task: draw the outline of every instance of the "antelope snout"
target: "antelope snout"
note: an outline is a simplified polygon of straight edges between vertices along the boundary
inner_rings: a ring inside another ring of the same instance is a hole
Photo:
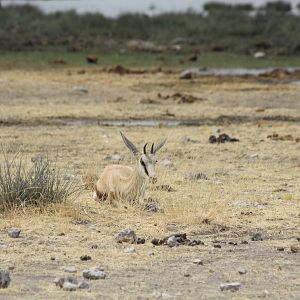
[[[153,185],[154,184],[157,182],[157,177],[150,177],[150,181]]]

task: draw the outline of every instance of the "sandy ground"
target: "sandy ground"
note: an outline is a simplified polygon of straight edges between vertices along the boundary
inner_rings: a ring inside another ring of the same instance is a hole
[[[122,127],[122,131],[140,147],[146,142],[158,141],[162,137],[169,137],[166,146],[160,151],[157,169],[159,180],[155,187],[150,185],[146,193],[160,204],[162,212],[152,213],[120,203],[118,208],[92,201],[92,190],[87,190],[73,203],[41,213],[29,208],[21,212],[1,213],[0,228],[0,269],[11,268],[12,283],[8,289],[0,290],[0,299],[155,299],[254,299],[258,298],[281,299],[300,299],[300,253],[291,253],[291,245],[299,245],[300,231],[300,143],[295,139],[300,138],[300,85],[290,83],[238,78],[200,78],[189,81],[178,80],[178,74],[156,74],[121,75],[90,71],[84,73],[73,70],[45,72],[7,71],[0,73],[0,130],[1,144],[12,149],[21,147],[28,158],[38,154],[54,158],[70,173],[86,178],[98,174],[110,161],[105,160],[106,155],[119,154],[124,156],[123,164],[134,164],[123,143],[116,127],[97,126],[97,120],[129,118],[171,120],[177,119],[204,120],[202,126],[155,127]],[[63,269],[68,266],[75,266],[78,271],[75,276],[82,279],[82,270],[94,266],[103,266],[107,274],[107,279],[90,282],[90,291],[64,292],[54,285],[53,279],[58,276],[67,276]],[[185,231],[190,239],[201,239],[205,245],[170,248],[166,246],[153,247],[150,240]],[[126,228],[131,228],[147,242],[143,245],[134,245],[136,253],[124,253],[124,249],[130,245],[115,243],[113,235]],[[217,129],[239,139],[238,143],[210,144],[207,140]],[[235,293],[220,291],[220,283],[239,281],[242,287]],[[188,181],[184,176],[189,171],[204,172],[209,180]],[[5,231],[12,226],[22,229],[22,236],[17,239],[10,238]],[[161,191],[156,186],[167,184],[174,188],[174,192]],[[251,241],[254,233],[260,233],[264,241]],[[91,261],[80,261],[80,255],[91,255]],[[284,139],[275,140],[267,137],[275,133]],[[203,265],[192,264],[195,258],[203,259]],[[170,167],[160,163],[167,159],[173,163]],[[237,272],[242,267],[248,271],[243,276]]]

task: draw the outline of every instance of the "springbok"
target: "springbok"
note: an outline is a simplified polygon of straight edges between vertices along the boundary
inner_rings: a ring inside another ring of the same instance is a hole
[[[147,147],[148,143],[145,144],[143,148],[143,154],[140,153],[135,145],[121,132],[120,133],[125,144],[131,152],[136,160],[136,165],[133,167],[122,165],[109,165],[105,167],[96,185],[96,190],[94,194],[94,199],[102,201],[108,200],[111,204],[115,200],[120,200],[128,202],[132,204],[138,202],[139,198],[144,195],[147,183],[149,180],[153,183],[157,182],[157,178],[155,169],[155,165],[157,161],[156,156],[157,151],[166,143],[166,139],[161,140],[158,144],[152,144],[150,153],[147,153]]]

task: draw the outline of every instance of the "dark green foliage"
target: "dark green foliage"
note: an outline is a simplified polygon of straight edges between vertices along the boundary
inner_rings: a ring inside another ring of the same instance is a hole
[[[274,1],[267,4],[252,15],[253,5],[248,3],[238,4],[229,4],[218,2],[208,2],[204,7],[206,14],[202,14],[189,11],[182,13],[171,13],[152,16],[137,14],[125,14],[115,19],[105,17],[100,14],[91,14],[79,15],[72,11],[61,13],[44,14],[39,10],[28,5],[4,7],[0,11],[0,49],[17,50],[31,49],[38,50],[58,48],[76,51],[92,49],[102,49],[108,43],[123,47],[128,40],[134,39],[149,40],[167,45],[177,38],[184,38],[187,45],[192,45],[202,51],[209,51],[214,49],[239,53],[252,53],[258,49],[264,49],[273,54],[278,53],[288,55],[298,53],[300,42],[300,16],[288,13],[290,9],[290,3],[281,1]]]
[[[27,166],[22,158],[17,158],[16,156],[10,159],[5,155],[4,162],[1,163],[0,168],[0,207],[5,208],[16,206],[20,206],[35,205],[40,206],[51,203],[59,203],[63,202],[67,199],[79,195],[81,189],[77,180],[65,180],[63,174],[57,169],[55,165],[51,163],[46,159],[38,159],[33,162],[31,166]]]

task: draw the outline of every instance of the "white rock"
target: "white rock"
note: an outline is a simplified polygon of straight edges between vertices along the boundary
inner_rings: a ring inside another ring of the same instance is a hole
[[[66,281],[63,283],[62,289],[63,287],[63,290],[68,291],[76,291],[77,287],[77,285],[73,283]]]
[[[221,291],[231,291],[233,292],[238,291],[241,285],[239,282],[232,282],[230,283],[222,283],[220,286]]]
[[[133,247],[127,247],[129,248],[125,248],[124,251],[126,253],[135,253],[136,251],[137,250]]]
[[[106,274],[103,270],[103,269],[99,267],[96,267],[86,270],[83,271],[83,277],[87,279],[93,280],[104,279],[106,278]]]
[[[77,271],[77,269],[76,268],[72,266],[73,267],[66,267],[64,270],[65,272],[70,273],[76,273]]]
[[[253,57],[256,58],[264,58],[266,55],[266,53],[261,51],[254,53]]]

